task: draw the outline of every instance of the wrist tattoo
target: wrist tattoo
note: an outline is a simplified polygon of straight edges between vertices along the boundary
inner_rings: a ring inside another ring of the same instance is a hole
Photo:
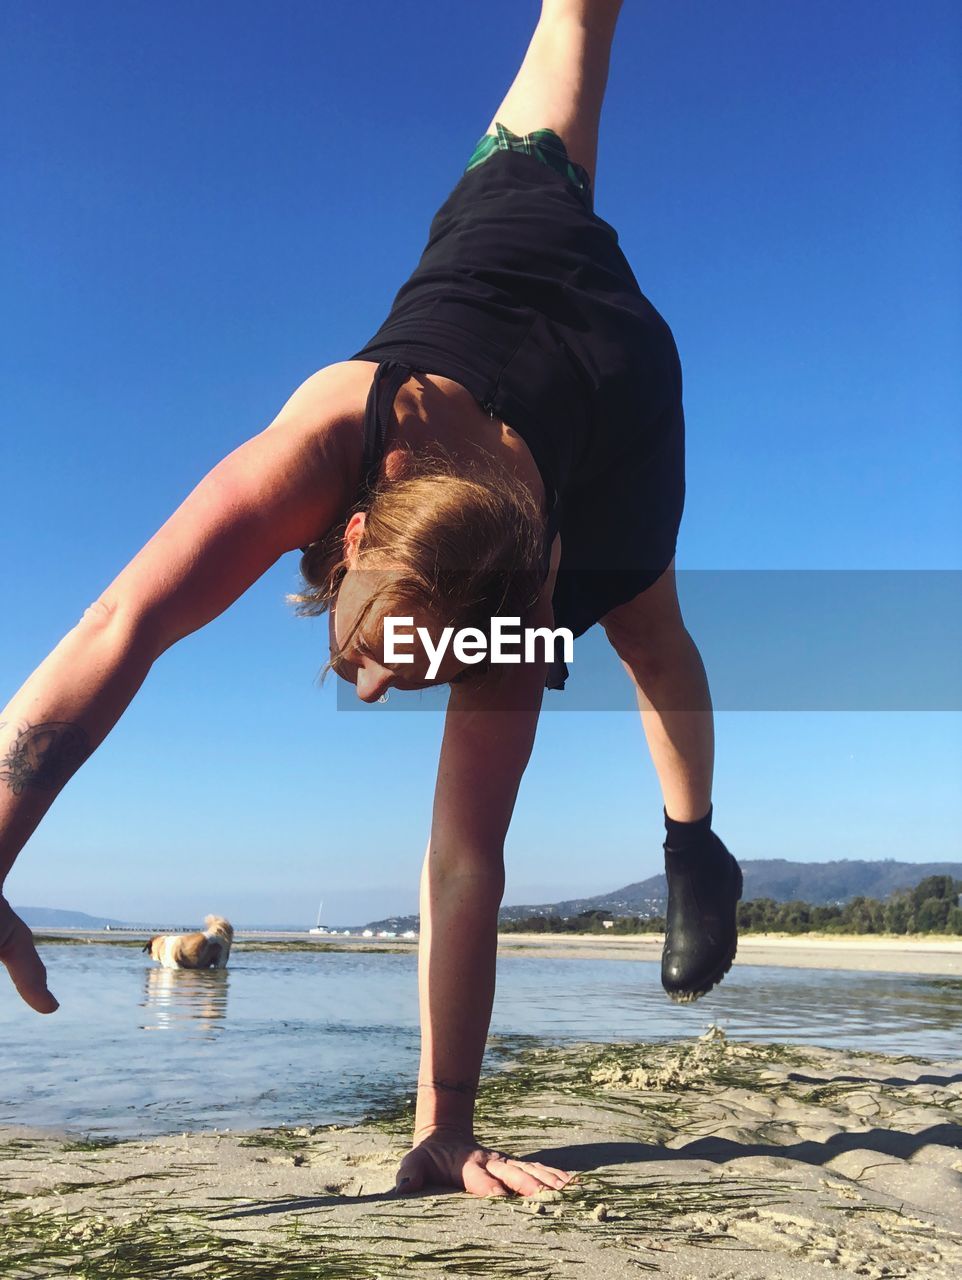
[[[81,727],[65,722],[49,722],[35,726],[27,725],[20,730],[4,756],[0,760],[0,778],[14,795],[19,796],[29,789],[41,791],[55,791],[60,789],[91,753],[88,735]]]
[[[433,1079],[428,1082],[418,1084],[418,1089],[435,1089],[442,1092],[453,1092],[467,1095],[476,1093],[477,1085],[468,1081],[448,1081],[440,1079]]]

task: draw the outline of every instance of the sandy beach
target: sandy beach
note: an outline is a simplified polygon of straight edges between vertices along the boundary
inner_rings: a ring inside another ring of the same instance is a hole
[[[759,965],[949,976],[962,975],[962,938],[934,935],[915,937],[868,935],[797,935],[743,934],[739,939],[736,965]],[[660,961],[663,935],[612,936],[606,937],[529,934],[501,934],[498,950],[505,954],[528,953],[554,957]]]
[[[698,1041],[656,1045],[495,1048],[479,1104],[479,1134],[491,1145],[580,1172],[579,1186],[538,1200],[476,1200],[454,1192],[393,1196],[394,1171],[411,1125],[408,1113],[347,1128],[330,1127],[190,1134],[105,1145],[8,1129],[0,1134],[4,1275],[214,1276],[280,1280],[303,1276],[388,1277],[460,1275],[619,1278],[649,1271],[678,1280],[761,1280],[823,1276],[826,1268],[867,1277],[955,1277],[962,1268],[962,1061],[931,1061],[732,1042],[714,1028]]]

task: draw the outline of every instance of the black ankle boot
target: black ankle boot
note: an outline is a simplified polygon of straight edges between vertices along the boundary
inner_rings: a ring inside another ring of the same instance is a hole
[[[679,851],[664,847],[668,890],[666,934],[662,960],[662,985],[674,1002],[694,1001],[721,981],[732,965],[737,949],[737,903],[742,893],[742,874],[738,863],[715,834],[709,830],[706,839],[697,846]]]

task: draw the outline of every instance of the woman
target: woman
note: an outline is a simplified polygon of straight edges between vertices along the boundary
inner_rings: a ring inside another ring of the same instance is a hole
[[[591,210],[598,126],[620,0],[546,0],[521,69],[456,188],[433,222],[426,252],[377,335],[350,359],[319,371],[298,390],[269,427],[219,463],[13,697],[0,721],[0,883],[62,785],[110,731],[163,650],[217,616],[284,553],[303,548],[303,611],[330,610],[332,665],[365,702],[440,681],[452,683],[421,893],[420,976],[422,1051],[414,1145],[397,1176],[402,1191],[429,1183],[460,1186],[477,1195],[527,1194],[566,1183],[567,1173],[487,1150],[472,1134],[473,1105],[493,999],[497,916],[503,888],[503,842],[534,737],[544,686],[563,688],[565,671],[541,659],[486,672],[449,654],[432,676],[422,644],[403,665],[386,651],[385,618],[407,615],[433,638],[447,625],[490,630],[492,617],[522,616],[527,626],[567,626],[577,635],[600,620],[633,682],[665,801],[669,909],[662,982],[676,999],[695,998],[721,979],[733,960],[740,871],[711,828],[712,716],[704,668],[680,617],[672,561],[684,490],[680,371],[671,332],[640,292],[611,227]],[[29,931],[0,897],[0,953],[21,996],[39,1013],[57,1008]]]

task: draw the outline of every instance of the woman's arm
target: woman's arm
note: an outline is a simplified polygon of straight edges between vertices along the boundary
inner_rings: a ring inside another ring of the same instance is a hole
[[[440,1129],[471,1133],[474,1101],[494,995],[498,912],[504,888],[503,848],[520,781],[531,752],[543,693],[544,664],[513,668],[498,680],[500,698],[509,684],[513,707],[495,710],[486,708],[483,687],[453,686],[441,751],[430,841],[422,871],[419,981],[422,1035],[415,1142]]]
[[[520,782],[532,749],[543,694],[545,663],[511,666],[492,687],[467,681],[452,688],[441,751],[430,841],[422,871],[419,976],[422,1039],[413,1151],[405,1158],[398,1175],[398,1190],[412,1190],[427,1182],[460,1185],[476,1195],[533,1194],[545,1186],[558,1188],[570,1179],[563,1171],[515,1160],[480,1146],[473,1132],[474,1103],[494,997],[498,913],[504,886],[503,848]],[[530,625],[551,627],[552,573]],[[556,546],[552,564],[555,570],[560,549]]]
[[[143,682],[154,660],[177,640],[217,617],[285,552],[316,539],[343,511],[360,458],[356,416],[363,402],[357,366],[337,365],[319,372],[300,389],[269,428],[244,444],[215,467],[23,685],[0,714],[0,889],[16,857],[65,783],[111,730]],[[28,930],[0,896],[0,955],[23,998],[40,1013],[56,1009]]]

